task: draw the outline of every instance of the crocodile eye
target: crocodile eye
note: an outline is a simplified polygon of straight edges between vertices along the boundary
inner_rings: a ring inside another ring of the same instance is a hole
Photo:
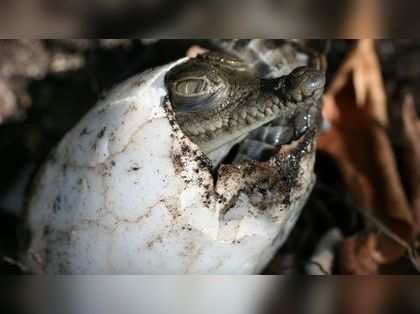
[[[200,95],[208,93],[208,83],[205,79],[197,78],[187,78],[180,81],[176,82],[174,88],[177,94],[185,96],[193,96]]]
[[[218,104],[218,100],[221,95],[223,90],[223,86],[213,84],[205,79],[183,79],[173,84],[171,90],[171,99],[173,102],[174,107],[177,112],[197,112],[210,110]]]
[[[227,80],[224,76],[223,70],[199,60],[194,59],[173,68],[166,76],[165,83],[168,88],[171,101],[174,108],[177,113],[203,112],[218,109],[225,94],[228,89],[228,84]]]

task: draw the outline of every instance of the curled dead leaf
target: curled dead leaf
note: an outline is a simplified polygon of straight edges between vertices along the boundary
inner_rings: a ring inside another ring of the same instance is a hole
[[[388,134],[388,124],[386,95],[380,67],[373,40],[360,40],[355,49],[341,67],[326,94],[325,98],[324,117],[330,121],[332,127],[319,138],[318,148],[330,154],[336,159],[346,185],[356,202],[359,208],[372,210],[374,215],[392,232],[408,243],[412,243],[414,232],[414,221],[413,214],[403,188],[394,153]],[[387,263],[394,261],[403,255],[406,249],[389,236],[389,232],[376,232],[378,226],[371,224],[369,236],[358,236],[345,240],[342,245],[342,257],[348,258],[347,262],[349,271],[364,273],[376,272],[378,264]]]
[[[409,186],[408,197],[416,222],[416,233],[420,234],[420,167],[419,169],[420,161],[420,120],[417,116],[414,100],[411,94],[407,94],[404,99],[402,106],[402,122],[403,144],[404,165],[405,163],[404,175]]]
[[[374,274],[378,272],[379,265],[377,260],[376,243],[377,240],[375,234],[371,233],[364,235],[359,234],[349,238],[344,239],[340,244],[338,251],[339,269],[340,273],[347,274],[354,274],[365,275]]]

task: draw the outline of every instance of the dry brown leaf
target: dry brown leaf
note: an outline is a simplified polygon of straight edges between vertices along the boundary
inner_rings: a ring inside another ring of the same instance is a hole
[[[418,119],[415,108],[414,98],[408,94],[405,98],[402,107],[402,123],[403,129],[404,151],[404,157],[405,171],[404,175],[409,185],[409,196],[408,196],[416,221],[416,233],[420,234],[420,119]]]
[[[375,50],[375,44],[373,39],[363,39],[358,42],[356,47],[351,53],[343,65],[342,65],[328,91],[328,95],[336,95],[351,80],[354,88],[356,103],[359,107],[369,103],[370,105],[371,116],[384,126],[388,126],[388,119],[386,101],[386,95],[379,62]]]
[[[381,72],[373,41],[369,40],[361,40],[340,69],[326,94],[324,116],[331,122],[332,128],[320,137],[318,147],[335,157],[348,189],[355,199],[360,208],[373,210],[375,215],[394,233],[399,237],[408,242],[412,242],[414,225],[413,216],[401,183],[393,150],[387,134],[388,120],[385,93]],[[374,256],[377,263],[391,262],[398,258],[404,253],[405,249],[386,234],[373,232],[369,236],[351,240],[361,244],[353,247],[356,251],[348,256],[358,257],[366,260],[357,262],[362,264],[369,260],[366,256]],[[370,269],[374,270],[369,261],[367,267],[353,267],[354,270]],[[368,240],[373,242],[363,243]],[[374,242],[371,237],[375,238]]]
[[[348,37],[353,38],[356,36],[358,37],[371,38],[383,36],[384,31],[384,27],[382,10],[382,6],[380,0],[357,0],[350,2],[351,6],[348,11],[349,12],[347,17],[345,20],[344,26],[342,31],[343,37]]]
[[[377,237],[373,232],[366,235],[356,235],[352,237],[344,239],[340,244],[338,249],[339,259],[339,271],[343,274],[352,274],[367,275],[377,273],[379,266],[376,248]]]
[[[334,313],[349,314],[378,314],[387,313],[388,301],[394,297],[393,292],[400,287],[398,285],[399,281],[394,281],[392,277],[378,276],[373,276],[366,278],[354,276],[349,276],[339,280],[336,286],[336,307]]]

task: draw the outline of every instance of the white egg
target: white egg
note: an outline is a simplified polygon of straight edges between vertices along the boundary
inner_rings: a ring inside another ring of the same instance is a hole
[[[279,157],[284,163],[265,162],[261,163],[244,162],[238,165],[222,165],[217,174],[212,174],[207,158],[200,150],[178,127],[166,95],[164,76],[171,67],[186,60],[182,60],[142,73],[119,85],[94,107],[63,139],[36,176],[27,209],[27,221],[31,234],[31,244],[25,255],[26,262],[34,272],[76,274],[170,274],[193,273],[254,274],[261,272],[288,237],[314,184],[314,144],[312,140],[302,139],[290,147],[290,154],[284,153]],[[280,169],[285,165],[292,165],[295,171],[293,184],[285,183],[280,176],[291,169]],[[300,157],[295,161],[297,149]]]

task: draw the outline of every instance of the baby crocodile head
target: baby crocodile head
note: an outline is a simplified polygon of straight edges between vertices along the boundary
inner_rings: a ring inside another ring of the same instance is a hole
[[[249,159],[259,159],[263,158],[262,152],[268,147],[275,149],[281,145],[286,144],[301,136],[305,131],[318,125],[320,114],[320,100],[325,82],[324,74],[314,69],[302,67],[296,69],[286,76],[273,79],[261,79],[249,70],[244,62],[236,57],[222,53],[211,52],[199,56],[175,67],[167,74],[165,80],[177,121],[181,128],[200,148],[206,154],[216,163],[224,157],[234,145],[246,139],[263,143],[258,147],[248,145],[242,155]]]

